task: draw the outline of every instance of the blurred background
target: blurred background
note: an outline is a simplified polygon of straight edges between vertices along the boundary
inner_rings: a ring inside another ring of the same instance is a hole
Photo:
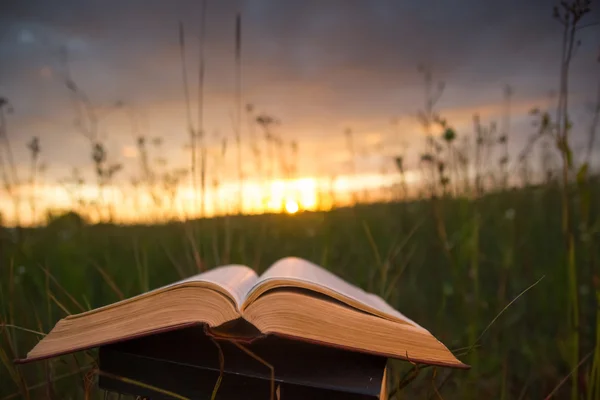
[[[473,1],[275,1],[271,0],[118,1],[25,1],[0,3],[0,398],[84,398],[94,353],[15,369],[10,360],[23,354],[63,316],[100,306],[226,263],[245,263],[260,272],[280,257],[302,256],[377,294],[428,329],[473,368],[468,372],[428,368],[417,372],[410,363],[395,363],[392,385],[395,398],[467,398],[534,399],[545,398],[596,399],[600,394],[600,270],[600,144],[597,135],[600,115],[600,3],[591,0]]]

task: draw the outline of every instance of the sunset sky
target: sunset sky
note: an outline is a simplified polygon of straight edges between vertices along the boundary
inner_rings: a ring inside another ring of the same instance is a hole
[[[218,154],[222,137],[228,137],[229,146],[223,166],[208,165],[224,183],[237,179],[231,117],[235,111],[234,82],[235,14],[242,14],[243,102],[253,104],[257,113],[266,113],[282,121],[276,129],[287,142],[298,141],[298,178],[313,179],[304,187],[320,185],[318,178],[350,174],[343,130],[352,128],[357,147],[368,149],[355,157],[359,179],[348,178],[345,187],[373,184],[384,165],[392,173],[391,156],[400,152],[404,141],[407,145],[406,168],[414,169],[423,145],[423,135],[413,115],[423,106],[423,81],[416,68],[420,64],[430,65],[436,78],[447,84],[438,109],[463,135],[472,133],[472,114],[480,112],[485,123],[501,119],[503,86],[510,83],[514,90],[510,144],[514,151],[520,150],[533,130],[528,112],[534,106],[547,107],[558,83],[561,27],[552,17],[552,1],[532,0],[481,1],[287,0],[207,0],[205,50],[206,66],[205,127],[212,153]],[[29,176],[29,154],[25,144],[35,135],[41,140],[41,161],[46,164],[44,198],[68,200],[57,181],[70,175],[74,166],[80,169],[88,182],[94,183],[89,144],[74,126],[75,111],[61,78],[60,47],[68,48],[70,73],[102,117],[100,127],[108,147],[109,158],[124,165],[116,180],[122,186],[140,173],[135,137],[142,131],[149,137],[163,137],[164,143],[152,155],[166,158],[169,168],[189,168],[189,153],[183,148],[188,139],[178,43],[178,21],[184,22],[188,49],[187,57],[193,101],[196,94],[201,1],[130,1],[30,0],[2,2],[0,6],[0,96],[8,99],[15,111],[7,116],[8,132],[22,180]],[[585,106],[594,100],[600,78],[600,27],[594,26],[579,31],[582,42],[573,62],[571,88],[576,149],[582,149],[592,115]],[[600,4],[596,1],[585,23],[600,22]],[[4,192],[0,194],[0,210],[9,215],[10,204]],[[244,152],[245,170],[252,170],[253,161],[248,148]],[[250,132],[245,124],[242,141],[248,142]],[[113,106],[117,101],[125,105],[117,110]],[[390,122],[399,119],[395,129]]]

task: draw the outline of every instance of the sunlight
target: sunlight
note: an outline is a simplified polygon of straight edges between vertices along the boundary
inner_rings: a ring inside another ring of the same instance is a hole
[[[315,178],[305,178],[296,181],[295,186],[300,198],[300,202],[304,210],[305,209],[314,209],[317,204],[317,197],[318,193],[317,187],[317,183]]]
[[[299,209],[298,203],[296,201],[292,200],[287,200],[285,204],[285,209],[287,213],[291,214],[295,214]]]
[[[182,220],[203,215],[209,217],[237,213],[239,209],[239,182],[224,182],[218,187],[207,188],[203,213],[201,206],[201,193],[195,193],[191,186],[181,185],[174,193],[169,193],[159,186],[134,188],[116,185],[106,185],[102,191],[103,203],[100,207],[97,203],[100,193],[99,188],[94,185],[86,184],[76,186],[54,185],[38,185],[34,190],[24,185],[19,190],[19,195],[24,200],[18,203],[13,202],[6,196],[0,196],[0,221],[5,224],[12,225],[18,220],[21,224],[28,225],[46,222],[46,211],[76,210],[92,222],[98,222],[111,216],[114,221],[125,223],[166,221],[175,219]],[[246,214],[279,213],[295,214],[301,211],[328,210],[335,206],[349,206],[355,201],[355,193],[370,192],[369,201],[383,200],[392,195],[391,188],[397,181],[397,175],[362,174],[353,176],[342,175],[334,179],[316,176],[293,179],[276,179],[270,182],[258,181],[246,181],[243,186],[242,212]],[[406,171],[407,184],[411,185],[418,181],[418,175],[413,171]],[[37,202],[35,212],[26,200],[35,195]]]

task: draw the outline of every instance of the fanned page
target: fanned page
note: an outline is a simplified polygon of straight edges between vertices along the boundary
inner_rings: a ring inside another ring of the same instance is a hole
[[[242,308],[249,306],[251,302],[269,290],[282,287],[294,287],[311,290],[327,295],[350,306],[371,314],[390,320],[411,325],[417,328],[425,329],[392,307],[379,296],[366,292],[360,288],[347,282],[330,272],[306,260],[295,257],[286,257],[275,263],[259,277],[246,296],[246,300]]]
[[[218,291],[232,300],[235,304],[238,311],[241,310],[241,306],[245,295],[256,282],[258,278],[256,273],[249,267],[241,265],[228,265],[215,268],[210,270],[173,283],[141,294],[133,297],[79,314],[68,316],[66,319],[76,318],[94,313],[100,312],[106,309],[115,307],[166,291],[185,286],[195,286],[206,287]]]
[[[184,284],[188,282],[204,282],[216,285],[226,291],[235,302],[238,311],[241,309],[245,296],[257,281],[258,277],[255,271],[246,266],[240,265],[229,265],[215,268],[203,273],[191,277],[167,286],[167,288],[171,286]]]
[[[107,306],[61,319],[54,327],[27,355],[26,361],[41,359],[86,349],[158,332],[184,325],[204,322],[212,326],[218,326],[239,318],[243,294],[256,282],[257,277],[253,270],[244,266],[231,265],[213,269],[206,272]]]

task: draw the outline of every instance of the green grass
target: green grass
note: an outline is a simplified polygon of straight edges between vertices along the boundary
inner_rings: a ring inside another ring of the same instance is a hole
[[[145,226],[85,225],[73,215],[59,218],[40,229],[2,230],[0,245],[0,317],[6,325],[0,334],[0,400],[20,391],[23,398],[27,385],[32,399],[54,394],[55,398],[83,398],[86,367],[94,358],[93,352],[15,368],[8,360],[27,353],[42,332],[47,332],[60,317],[119,300],[223,263],[245,263],[260,272],[282,256],[300,256],[322,265],[347,280],[384,297],[394,306],[429,330],[459,355],[475,344],[473,352],[459,357],[474,367],[468,371],[427,368],[407,374],[416,377],[398,393],[397,398],[437,396],[436,391],[445,398],[470,398],[541,399],[550,393],[572,371],[572,333],[566,319],[569,314],[569,282],[561,220],[560,188],[551,184],[487,195],[477,200],[441,198],[432,206],[431,201],[364,205],[330,211],[289,215],[242,216],[195,221],[189,225],[178,223]],[[596,294],[592,282],[592,261],[600,256],[599,237],[592,231],[583,238],[577,235],[575,249],[579,274],[581,359],[594,350],[596,339]],[[600,210],[600,183],[594,180],[588,193],[591,197],[588,221],[596,221]],[[546,277],[503,312],[477,343],[477,338],[512,299],[543,276]],[[405,361],[394,363],[395,384],[414,367]],[[571,390],[569,378],[556,390],[556,396],[567,396]],[[579,369],[586,376],[592,368],[592,356]],[[447,244],[440,241],[440,227],[445,233]]]

